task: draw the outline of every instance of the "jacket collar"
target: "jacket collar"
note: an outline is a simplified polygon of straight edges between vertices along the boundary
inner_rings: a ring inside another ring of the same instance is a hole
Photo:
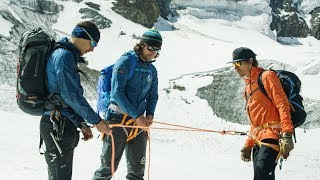
[[[141,52],[134,52],[136,55],[137,56],[137,60],[143,63],[150,64],[156,61],[155,59],[150,61],[143,61],[140,56],[141,54]]]
[[[258,79],[258,77],[261,71],[265,70],[264,69],[260,67],[252,67],[251,70],[250,75],[250,79],[244,79],[245,82],[248,83],[252,82]]]
[[[59,41],[56,42],[61,46],[62,46],[69,51],[73,53],[77,62],[81,63],[85,63],[85,61],[83,57],[80,57],[81,53],[72,43],[70,43],[69,39],[66,37],[61,38]]]

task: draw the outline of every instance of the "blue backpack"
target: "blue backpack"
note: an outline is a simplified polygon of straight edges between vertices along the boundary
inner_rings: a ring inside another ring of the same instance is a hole
[[[105,112],[107,109],[110,103],[111,82],[111,81],[113,70],[114,64],[113,64],[109,66],[108,66],[101,70],[100,76],[99,76],[97,89],[98,95],[97,108],[97,112]],[[130,71],[128,76],[128,80],[132,78],[136,65],[137,59],[136,54],[132,51],[130,51],[123,55],[130,57],[129,58],[131,62],[131,66]]]
[[[275,72],[280,80],[281,83],[285,93],[288,98],[288,99],[291,104],[291,109],[290,113],[291,115],[291,119],[295,128],[300,126],[305,122],[306,118],[307,115],[303,105],[302,102],[303,99],[299,93],[300,93],[301,86],[301,82],[297,75],[291,72],[282,70],[276,70],[270,69],[270,70]],[[265,71],[262,71],[259,76],[258,79],[258,83],[259,87],[263,94],[271,100],[268,96],[264,87],[262,80],[262,73]]]

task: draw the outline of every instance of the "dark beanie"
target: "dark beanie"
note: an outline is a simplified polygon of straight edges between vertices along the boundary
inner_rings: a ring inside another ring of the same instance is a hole
[[[77,26],[73,29],[72,34],[73,37],[81,38],[89,40],[91,40],[89,36],[88,37],[88,33],[96,43],[98,43],[100,38],[100,33],[99,29],[93,28],[83,27]],[[87,33],[85,32],[86,30],[87,32]]]
[[[160,49],[161,49],[162,43],[162,37],[160,33],[154,28],[152,28],[150,29],[145,32],[144,33],[141,38],[140,43],[145,43],[150,46],[159,48]]]

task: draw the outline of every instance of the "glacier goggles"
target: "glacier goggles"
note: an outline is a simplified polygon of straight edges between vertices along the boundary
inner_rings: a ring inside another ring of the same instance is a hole
[[[147,45],[146,45],[148,50],[154,52],[158,54],[160,53],[161,49],[159,49],[155,47]]]
[[[98,44],[91,36],[84,28],[82,28],[85,33],[89,36],[90,40],[91,40],[90,45],[92,48],[95,48]]]

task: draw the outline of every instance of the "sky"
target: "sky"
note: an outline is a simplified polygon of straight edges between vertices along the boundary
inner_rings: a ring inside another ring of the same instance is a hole
[[[159,17],[156,25],[163,37],[163,46],[160,56],[154,64],[158,68],[159,80],[159,100],[155,116],[158,121],[213,130],[231,130],[246,131],[250,127],[227,122],[215,116],[206,101],[195,96],[198,88],[208,85],[213,81],[211,76],[200,77],[191,75],[192,73],[212,70],[228,66],[226,62],[230,61],[233,49],[242,46],[248,47],[258,54],[258,60],[275,60],[295,66],[303,85],[302,93],[304,97],[320,100],[320,87],[316,82],[320,82],[320,74],[312,75],[303,75],[303,71],[320,63],[320,41],[312,37],[294,39],[302,45],[284,45],[275,41],[274,33],[267,28],[270,21],[270,13],[254,11],[247,13],[233,13],[215,12],[207,13],[201,8],[212,4],[210,0],[204,0],[199,3],[201,7],[196,6],[178,11],[181,16],[174,22],[169,22]],[[242,136],[222,135],[215,133],[151,130],[151,143],[150,180],[164,179],[171,180],[182,180],[201,179],[208,180],[222,178],[228,180],[241,179],[252,179],[253,175],[252,164],[240,161],[240,150],[244,144],[246,137]],[[23,179],[27,180],[42,179],[47,179],[46,165],[44,157],[40,155],[38,150],[39,136],[39,122],[40,118],[27,115],[20,111],[0,110],[0,115],[5,123],[0,133],[0,160],[0,180],[12,180]],[[99,70],[106,66],[111,64],[126,51],[131,50],[137,40],[131,38],[132,34],[140,35],[147,29],[126,19],[110,10],[111,1],[91,0],[102,5],[100,13],[112,20],[111,28],[102,30],[101,41],[93,53],[86,55],[89,60],[89,67]],[[320,129],[305,130],[297,128],[297,142],[288,160],[283,163],[283,169],[276,168],[276,176],[278,180],[311,180],[320,179],[320,147],[317,142],[320,133]],[[91,178],[94,172],[99,166],[102,143],[97,137],[99,133],[94,129],[94,139],[87,142],[81,141],[75,151],[73,173],[73,179],[80,180],[86,180]],[[71,32],[75,24],[81,20],[78,10],[85,6],[84,2],[79,3],[59,1],[65,5],[73,8],[61,12],[60,17],[53,28],[66,32]],[[123,157],[114,179],[124,179],[126,174],[125,158]],[[164,89],[170,87],[169,80],[176,78],[175,83],[186,87],[186,91],[171,90],[169,94]],[[1,28],[0,35],[8,35],[11,25],[0,17]],[[16,109],[14,94],[11,88],[5,85],[0,85],[1,90],[8,88],[7,98],[12,98],[12,108]],[[250,0],[250,4],[259,4],[265,6],[264,1]],[[221,7],[227,8],[228,3],[222,3]],[[124,36],[119,35],[121,30],[125,32]],[[172,26],[177,27],[175,31],[170,30]],[[194,5],[196,0],[187,1]],[[154,123],[153,127],[163,127]],[[95,101],[90,104],[95,108]],[[290,38],[283,41],[291,42]],[[306,4],[303,9],[308,9]]]

